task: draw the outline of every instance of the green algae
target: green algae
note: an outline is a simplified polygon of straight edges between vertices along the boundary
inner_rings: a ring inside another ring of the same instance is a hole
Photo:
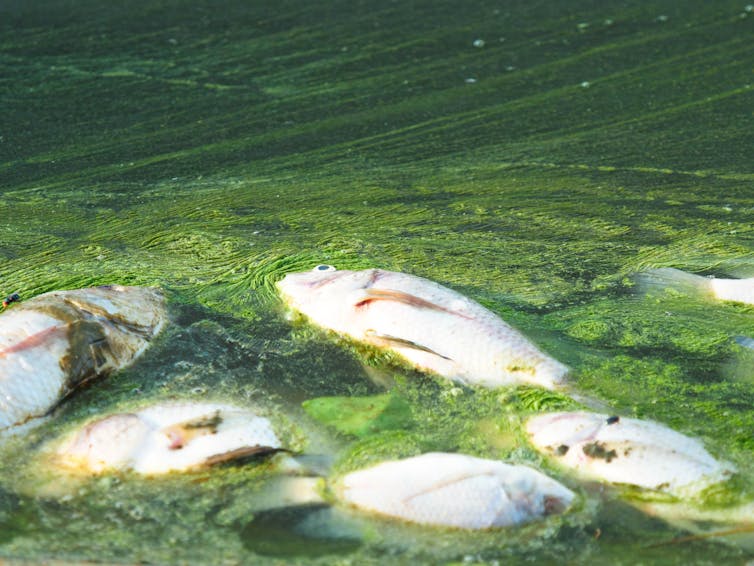
[[[332,426],[341,433],[362,437],[393,429],[410,428],[411,424],[411,407],[403,398],[390,394],[366,397],[329,397],[312,399],[304,402],[303,407],[312,417],[326,425]]]
[[[117,7],[89,0],[73,5],[52,0],[26,5],[0,5],[0,101],[5,112],[0,142],[0,290],[27,298],[48,290],[109,283],[160,285],[176,307],[172,326],[134,366],[70,396],[53,414],[54,421],[0,449],[0,554],[5,558],[210,563],[258,560],[243,538],[254,526],[253,495],[275,471],[261,465],[153,483],[129,477],[91,485],[69,503],[18,493],[17,476],[33,466],[26,456],[60,432],[98,414],[159,399],[219,399],[264,407],[299,450],[333,455],[342,470],[429,450],[459,451],[533,465],[571,483],[526,445],[521,423],[530,413],[581,408],[565,395],[526,388],[490,392],[458,387],[408,371],[399,362],[286,321],[273,284],[286,274],[324,263],[352,269],[378,267],[412,272],[457,289],[501,315],[570,367],[573,387],[625,414],[654,419],[702,439],[713,455],[736,463],[740,474],[708,503],[751,499],[754,477],[751,369],[733,338],[754,335],[752,307],[699,301],[683,295],[637,296],[630,275],[646,268],[670,266],[705,274],[734,277],[751,265],[754,210],[752,200],[751,15],[739,1],[551,4],[470,2],[463,10],[446,3],[335,3],[328,9],[294,0],[273,5],[168,0]],[[653,548],[676,537],[674,528],[631,511],[615,497],[604,503],[582,493],[587,509],[574,524],[553,527],[548,536],[496,534],[437,533],[384,524],[348,555],[277,557],[290,562],[403,562],[588,561],[696,564],[745,561],[747,550],[704,540]],[[359,440],[344,439],[301,409],[302,402],[329,397],[374,397],[383,391],[362,365],[363,360],[395,381],[391,394],[412,409],[403,429],[372,431]]]

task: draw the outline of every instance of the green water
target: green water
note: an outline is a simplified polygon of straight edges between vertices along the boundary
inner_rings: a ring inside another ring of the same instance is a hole
[[[713,455],[736,464],[740,475],[702,504],[728,506],[754,498],[754,359],[734,338],[754,335],[754,309],[739,304],[706,302],[674,292],[646,298],[635,293],[629,274],[650,267],[674,267],[708,275],[740,277],[754,275],[754,11],[742,1],[469,2],[135,1],[117,7],[96,0],[3,1],[0,9],[0,293],[29,297],[45,291],[109,283],[160,285],[171,297],[173,325],[135,366],[85,388],[62,404],[45,425],[0,447],[0,555],[3,559],[167,563],[481,563],[746,564],[754,556],[732,536],[708,538],[637,512],[627,494],[600,491],[548,466],[524,441],[519,424],[530,413],[578,406],[563,396],[531,390],[466,391],[395,366],[389,358],[341,343],[301,322],[289,322],[272,286],[286,273],[328,262],[342,268],[382,267],[428,277],[472,297],[508,320],[572,369],[574,387],[625,415],[655,419],[703,440]],[[168,398],[235,400],[265,410],[300,451],[331,455],[336,472],[395,456],[441,449],[524,463],[543,469],[580,492],[580,504],[567,516],[518,529],[476,533],[420,528],[362,516],[338,506],[263,510],[256,503],[277,473],[274,462],[258,462],[158,480],[114,475],[55,490],[38,454],[50,440],[96,414]],[[384,380],[395,382],[389,415],[332,427],[311,401],[323,397],[385,397]]]

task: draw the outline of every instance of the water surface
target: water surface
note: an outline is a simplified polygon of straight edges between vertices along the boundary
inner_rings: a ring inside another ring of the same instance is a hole
[[[327,262],[342,268],[380,267],[429,277],[482,302],[573,368],[574,386],[623,415],[655,419],[703,440],[713,455],[736,464],[741,474],[705,504],[722,506],[754,500],[754,363],[742,337],[754,337],[754,310],[741,304],[705,302],[679,294],[638,297],[629,276],[642,269],[668,266],[713,276],[754,276],[753,8],[740,1],[562,2],[345,2],[140,1],[119,7],[92,0],[9,1],[0,6],[0,293],[30,297],[45,291],[109,283],[160,285],[170,294],[174,324],[136,365],[71,397],[37,430],[0,447],[0,555],[6,559],[168,563],[240,563],[258,560],[302,563],[553,562],[635,564],[746,564],[753,552],[733,536],[704,537],[635,510],[621,495],[586,486],[544,463],[523,440],[519,423],[530,413],[578,406],[565,397],[525,388],[492,392],[463,389],[396,367],[391,360],[341,342],[286,316],[272,285],[286,273]],[[49,480],[35,454],[49,439],[99,413],[170,398],[233,400],[266,410],[302,451],[331,455],[337,471],[385,458],[438,449],[532,464],[579,490],[581,505],[566,517],[521,529],[475,534],[407,526],[324,505],[264,511],[258,501],[279,473],[268,461],[158,480],[112,475],[64,490],[39,491]],[[410,410],[393,424],[359,435],[340,432],[306,413],[301,403],[326,396],[380,396],[386,389],[376,375],[395,382],[392,393]]]

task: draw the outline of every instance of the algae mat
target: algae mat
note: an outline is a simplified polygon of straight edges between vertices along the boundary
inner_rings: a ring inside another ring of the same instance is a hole
[[[140,362],[66,400],[43,426],[0,447],[0,556],[8,560],[176,563],[300,562],[305,563],[569,562],[743,564],[752,559],[751,533],[734,527],[715,537],[698,525],[671,523],[635,510],[640,494],[598,490],[547,466],[522,439],[521,420],[534,412],[578,406],[566,397],[525,388],[493,392],[462,389],[412,373],[380,353],[361,350],[287,318],[272,287],[285,273],[328,262],[343,268],[383,267],[429,277],[484,303],[571,367],[577,388],[621,414],[655,419],[703,440],[713,454],[738,466],[739,476],[699,504],[723,510],[754,498],[754,357],[746,339],[754,336],[754,310],[738,304],[705,302],[676,292],[647,297],[636,294],[630,274],[651,267],[675,267],[709,276],[753,276],[754,208],[754,8],[742,2],[366,2],[232,2],[135,1],[120,7],[90,0],[11,2],[0,3],[0,293],[29,297],[48,290],[117,282],[163,286],[171,297],[173,325]],[[170,398],[236,400],[265,410],[298,449],[330,459],[335,473],[383,458],[437,449],[533,464],[578,490],[581,503],[569,516],[524,528],[472,534],[404,526],[321,504],[279,509],[265,502],[281,475],[274,462],[257,462],[158,481],[114,475],[73,485],[48,477],[40,447],[95,414]]]

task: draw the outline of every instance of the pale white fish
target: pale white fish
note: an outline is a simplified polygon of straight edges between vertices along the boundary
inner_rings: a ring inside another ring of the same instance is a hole
[[[531,417],[525,425],[531,442],[536,448],[562,465],[577,472],[581,477],[618,484],[626,484],[673,494],[692,496],[708,486],[728,479],[735,471],[732,465],[719,462],[709,454],[699,440],[691,438],[655,422],[586,412],[563,412]]]
[[[524,336],[493,313],[467,297],[436,283],[420,277],[377,269],[358,271],[338,271],[331,266],[320,265],[308,272],[287,274],[277,285],[284,300],[291,308],[302,313],[315,324],[362,342],[396,352],[418,369],[435,373],[458,382],[492,388],[526,383],[553,389],[564,382],[568,368],[542,352]]]
[[[109,471],[128,470],[147,475],[190,470],[256,454],[270,453],[283,448],[269,420],[249,410],[230,405],[213,403],[165,403],[147,406],[133,413],[114,414],[91,422],[65,439],[56,451],[52,461],[70,471],[96,474]]]
[[[639,290],[644,293],[663,292],[667,289],[672,289],[688,295],[720,300],[754,304],[754,278],[736,279],[729,279],[706,277],[689,273],[673,268],[657,268],[636,274],[635,278]]]
[[[157,289],[112,285],[85,289],[51,292],[37,296],[12,307],[0,314],[0,430],[43,415],[80,384],[126,366],[141,354],[164,325],[166,318],[165,299]]]
[[[458,454],[442,453],[429,453],[407,459],[383,462],[375,466],[347,474],[336,483],[334,490],[340,499],[362,510],[421,524],[469,529],[483,529],[516,525],[539,519],[547,515],[562,512],[572,505],[575,493],[542,473],[527,467]]]

